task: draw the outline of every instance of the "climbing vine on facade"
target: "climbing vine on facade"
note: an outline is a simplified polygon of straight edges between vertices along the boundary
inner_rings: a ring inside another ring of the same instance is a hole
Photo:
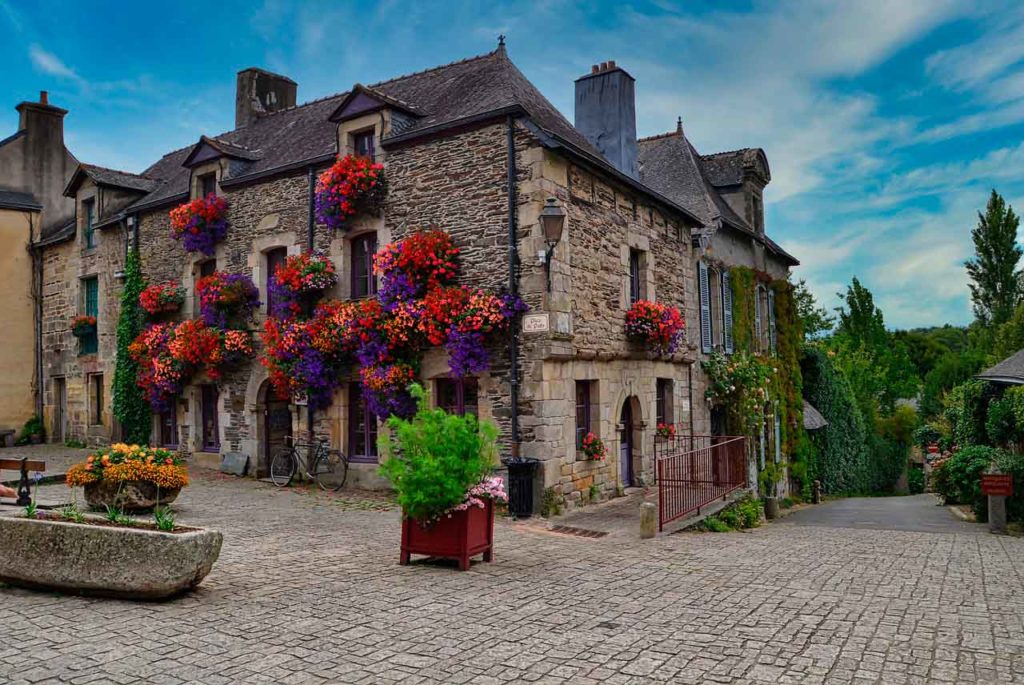
[[[139,300],[145,286],[138,255],[134,249],[129,249],[125,263],[124,272],[125,278],[121,298],[120,314],[117,330],[117,347],[115,373],[113,383],[113,411],[123,429],[123,441],[134,444],[149,444],[152,426],[151,410],[142,388],[136,383],[140,364],[130,355],[129,346],[143,332],[144,316]]]

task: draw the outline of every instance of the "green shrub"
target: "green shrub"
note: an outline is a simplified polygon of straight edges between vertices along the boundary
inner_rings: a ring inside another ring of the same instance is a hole
[[[149,444],[152,428],[151,408],[137,382],[139,364],[131,358],[128,348],[144,328],[144,314],[138,299],[145,286],[145,280],[142,274],[140,261],[136,250],[130,249],[127,254],[124,267],[124,281],[117,332],[117,347],[113,389],[112,411],[121,424],[124,441],[130,444]]]
[[[703,522],[703,528],[708,531],[718,533],[731,532],[734,528],[730,526],[722,520],[715,516],[709,516]]]
[[[1024,522],[1024,454],[1004,451],[996,456],[996,465],[1001,473],[1012,475],[1013,479],[1013,495],[1007,498],[1007,520]]]
[[[915,430],[913,434],[913,441],[921,450],[926,450],[929,445],[936,443],[941,439],[942,435],[936,426],[930,423],[922,425]]]
[[[996,393],[995,387],[985,381],[970,380],[952,389],[947,398],[946,418],[951,426],[954,443],[961,448],[973,445],[989,445],[990,441],[986,427],[989,405]]]
[[[1016,440],[1018,431],[1013,397],[1005,397],[1000,399],[992,400],[989,405],[985,427],[988,439],[995,445],[1005,445]]]
[[[761,520],[761,501],[752,497],[747,497],[736,504],[735,506],[740,522],[740,526],[745,529],[759,527]]]
[[[973,446],[959,450],[938,469],[939,475],[935,482],[935,489],[945,497],[947,503],[971,505],[978,519],[982,521],[987,520],[987,498],[982,496],[980,486],[981,474],[987,471],[991,463],[1000,458],[1003,453],[995,448],[983,446]]]
[[[381,440],[386,458],[379,470],[393,486],[405,516],[417,520],[428,521],[438,517],[464,500],[469,489],[482,481],[496,464],[496,444],[497,430],[491,423],[479,423],[474,415],[459,416],[428,407],[424,389],[414,384],[410,389],[418,404],[417,413],[409,420],[393,416],[386,421],[391,433]]]
[[[33,436],[43,436],[44,430],[42,419],[37,415],[27,420],[22,429],[15,443],[21,445],[28,444]]]
[[[924,474],[923,469],[913,467],[909,468],[907,476],[908,488],[910,494],[919,494],[924,492]]]

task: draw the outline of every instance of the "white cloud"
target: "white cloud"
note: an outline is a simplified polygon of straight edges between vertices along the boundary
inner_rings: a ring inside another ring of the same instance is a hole
[[[29,57],[34,67],[38,70],[46,74],[71,81],[80,85],[85,81],[72,69],[65,64],[59,57],[36,44],[32,44],[29,49]]]

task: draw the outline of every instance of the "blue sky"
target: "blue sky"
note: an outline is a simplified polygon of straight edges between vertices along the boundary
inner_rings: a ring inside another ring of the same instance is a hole
[[[854,274],[873,290],[890,327],[969,322],[971,317],[963,262],[972,252],[969,231],[994,186],[1019,210],[1024,210],[1024,3],[943,1],[856,2],[616,3],[595,2],[321,3],[287,1],[138,3],[0,0],[0,105],[0,137],[16,130],[15,104],[49,89],[51,102],[71,110],[66,120],[67,144],[82,161],[139,172],[166,152],[232,127],[235,71],[256,64],[297,80],[302,101],[492,50],[500,33],[507,34],[510,58],[572,120],[572,82],[595,62],[614,59],[637,79],[638,131],[642,136],[669,131],[681,115],[687,134],[702,153],[759,145],[766,150],[774,177],[766,192],[768,232],[804,262],[798,272],[827,306]]]

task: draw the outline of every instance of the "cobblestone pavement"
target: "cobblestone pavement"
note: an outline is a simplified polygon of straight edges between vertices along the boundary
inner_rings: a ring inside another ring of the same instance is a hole
[[[671,535],[644,542],[622,534],[593,539],[550,533],[528,524],[498,524],[495,563],[476,563],[468,573],[432,563],[398,567],[399,515],[379,497],[352,494],[331,498],[205,473],[179,497],[179,521],[214,526],[225,531],[225,548],[215,569],[195,593],[167,603],[152,604],[56,596],[9,588],[0,588],[0,682],[7,683],[442,683],[561,682],[586,683],[826,683],[1024,682],[1024,539],[969,533],[898,532],[821,526],[770,525],[748,533]]]

